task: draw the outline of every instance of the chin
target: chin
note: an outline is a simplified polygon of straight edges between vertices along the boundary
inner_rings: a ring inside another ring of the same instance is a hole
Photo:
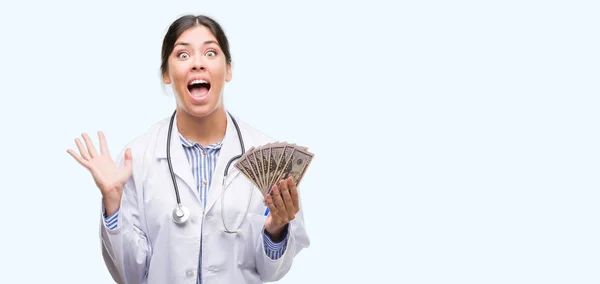
[[[203,118],[201,117],[206,117],[216,112],[221,108],[219,103],[209,103],[198,105],[199,104],[194,104],[190,102],[186,102],[185,104],[184,111],[190,115],[194,117]]]

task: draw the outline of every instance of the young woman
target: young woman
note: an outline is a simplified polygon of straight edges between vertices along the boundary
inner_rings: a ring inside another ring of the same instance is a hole
[[[106,139],[102,133],[98,133],[100,148],[96,150],[88,135],[82,134],[84,143],[75,138],[79,154],[72,150],[67,150],[80,164],[89,170],[102,194],[101,240],[104,260],[114,280],[120,283],[259,283],[279,280],[288,272],[296,255],[310,244],[305,228],[298,191],[292,178],[277,181],[271,189],[273,194],[264,196],[234,165],[236,159],[247,149],[275,142],[264,134],[230,115],[223,105],[222,92],[224,84],[232,79],[231,58],[227,38],[219,24],[209,17],[186,15],[173,22],[163,40],[161,70],[164,83],[171,86],[176,96],[176,109],[173,115],[153,125],[147,132],[130,143],[114,163],[108,153]]]

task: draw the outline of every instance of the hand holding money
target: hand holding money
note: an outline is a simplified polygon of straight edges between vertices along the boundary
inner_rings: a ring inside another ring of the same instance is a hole
[[[309,152],[307,148],[287,143],[272,143],[259,147],[249,149],[240,159],[235,165],[249,180],[253,182],[262,193],[265,198],[265,203],[268,207],[270,211],[265,222],[265,229],[271,239],[277,242],[281,241],[285,226],[292,220],[299,211],[298,193],[297,188],[313,158],[314,154]]]
[[[291,221],[295,219],[295,215],[299,212],[298,194],[295,182],[291,176],[286,179],[280,181],[277,185],[273,185],[271,195],[266,196],[265,200],[270,211],[269,215],[268,215],[264,226],[269,236],[273,241],[278,242],[282,241],[285,226]]]

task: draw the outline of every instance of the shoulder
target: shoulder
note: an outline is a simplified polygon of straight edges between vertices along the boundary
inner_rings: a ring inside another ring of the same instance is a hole
[[[169,122],[169,118],[163,118],[152,125],[146,130],[142,133],[132,139],[126,146],[127,148],[131,148],[136,151],[145,148],[150,144],[155,141],[160,132],[168,126]]]
[[[269,143],[276,142],[276,139],[248,123],[241,118],[232,113],[231,114],[239,126],[243,136],[246,137],[251,138],[250,144],[260,145]]]
[[[156,154],[155,151],[159,137],[164,133],[166,138],[166,130],[169,124],[169,118],[164,118],[154,123],[142,133],[135,137],[123,147],[121,152],[117,159],[119,165],[123,165],[124,159],[124,154],[127,149],[131,149],[133,171],[132,176],[137,188],[146,179],[148,171]]]
[[[117,159],[122,159],[124,153],[127,148],[131,149],[134,165],[138,162],[144,159],[139,159],[148,155],[149,150],[153,149],[156,143],[157,139],[160,135],[162,131],[168,127],[169,121],[169,117],[161,119],[153,124],[143,132],[137,135],[124,146],[120,155]]]

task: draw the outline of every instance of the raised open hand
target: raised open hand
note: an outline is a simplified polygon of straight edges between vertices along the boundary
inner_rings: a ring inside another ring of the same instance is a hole
[[[83,133],[82,136],[85,142],[86,146],[85,148],[79,138],[74,139],[81,156],[74,151],[68,148],[67,152],[76,159],[79,163],[90,171],[94,179],[96,184],[100,190],[105,201],[105,206],[108,199],[113,200],[112,204],[118,208],[124,186],[132,173],[132,160],[131,149],[126,150],[124,156],[124,166],[120,167],[113,161],[109,154],[105,136],[102,132],[98,132],[100,147],[100,154],[98,154],[91,140],[87,134]],[[107,211],[112,211],[107,208]]]

